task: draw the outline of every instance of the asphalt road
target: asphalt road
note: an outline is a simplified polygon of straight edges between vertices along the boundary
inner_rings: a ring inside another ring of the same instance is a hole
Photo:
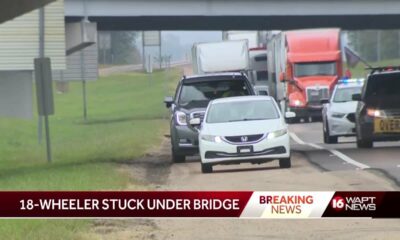
[[[347,137],[339,138],[339,144],[324,144],[322,134],[322,124],[318,122],[314,123],[303,123],[290,125],[290,129],[292,134],[292,150],[303,152],[307,157],[310,162],[325,171],[341,171],[345,170],[352,171],[374,171],[380,173],[394,181],[398,185],[400,185],[400,142],[380,142],[374,143],[374,148],[370,149],[358,149],[355,142],[355,137]]]
[[[332,157],[328,150],[314,148],[307,144],[299,144],[293,141],[292,168],[288,169],[280,169],[276,161],[260,165],[247,164],[224,166],[216,166],[213,174],[202,174],[198,156],[190,157],[185,163],[175,164],[171,162],[169,138],[165,138],[163,144],[154,147],[148,154],[121,167],[121,171],[129,173],[132,181],[126,190],[189,190],[193,191],[204,190],[234,190],[283,191],[365,191],[372,190],[391,191],[400,189],[381,174],[366,169],[362,170],[348,163],[343,165],[344,161],[337,157]],[[400,223],[398,219],[371,220],[357,219],[283,220],[206,219],[146,219],[142,220],[107,220],[97,221],[93,227],[89,239],[151,239],[155,240],[174,239],[184,240],[193,239],[299,239],[338,239],[397,239],[400,234]],[[291,125],[291,131],[307,142],[318,144],[319,148],[325,147],[320,140],[320,123]],[[354,143],[336,145],[340,149],[344,146],[355,152]],[[389,150],[377,148],[370,151],[383,152],[382,156],[387,156]],[[364,153],[368,158],[373,159],[372,154]],[[375,160],[386,160],[381,157]]]

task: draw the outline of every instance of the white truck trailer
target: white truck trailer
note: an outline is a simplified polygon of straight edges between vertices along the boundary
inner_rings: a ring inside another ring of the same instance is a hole
[[[192,50],[192,54],[193,74],[201,74],[221,72],[246,71],[249,69],[249,59],[248,40],[236,40],[234,41],[226,41],[203,43],[198,43],[193,46]]]

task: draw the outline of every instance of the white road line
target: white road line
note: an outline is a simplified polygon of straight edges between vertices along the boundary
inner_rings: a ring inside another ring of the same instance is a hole
[[[295,133],[291,132],[290,131],[290,135],[292,139],[296,142],[301,145],[305,145],[305,142],[300,139]]]
[[[331,149],[330,152],[343,160],[348,163],[358,167],[359,168],[363,169],[367,169],[370,168],[369,166],[354,160],[341,152],[337,151],[339,150]]]
[[[296,142],[301,145],[307,145],[314,148],[321,150],[324,150],[328,151],[337,157],[348,163],[353,165],[361,169],[367,169],[371,167],[355,160],[351,158],[339,151],[334,149],[328,149],[313,143],[307,143],[305,142],[296,135],[295,133],[291,132],[290,135],[292,139]]]

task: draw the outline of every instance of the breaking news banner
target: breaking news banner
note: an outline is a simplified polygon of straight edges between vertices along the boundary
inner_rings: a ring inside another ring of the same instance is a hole
[[[237,192],[219,191],[213,192],[175,191],[155,192],[147,191],[141,192],[137,191],[133,192],[61,192],[0,192],[0,218],[143,218],[147,217],[154,218],[268,218],[272,219],[279,218],[333,218],[338,217],[345,218],[349,217],[364,218],[400,218],[400,192],[261,192],[243,191]]]

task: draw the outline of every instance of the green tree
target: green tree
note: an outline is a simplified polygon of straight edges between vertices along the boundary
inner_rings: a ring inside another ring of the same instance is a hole
[[[400,57],[400,38],[398,30],[365,30],[361,31],[350,31],[348,35],[350,42],[350,46],[363,58],[368,61],[374,62],[380,60],[388,59],[392,59]]]
[[[133,60],[138,58],[139,52],[135,45],[136,39],[137,41],[138,36],[137,32],[118,31],[111,32],[111,47],[110,51],[112,64],[134,64]]]

